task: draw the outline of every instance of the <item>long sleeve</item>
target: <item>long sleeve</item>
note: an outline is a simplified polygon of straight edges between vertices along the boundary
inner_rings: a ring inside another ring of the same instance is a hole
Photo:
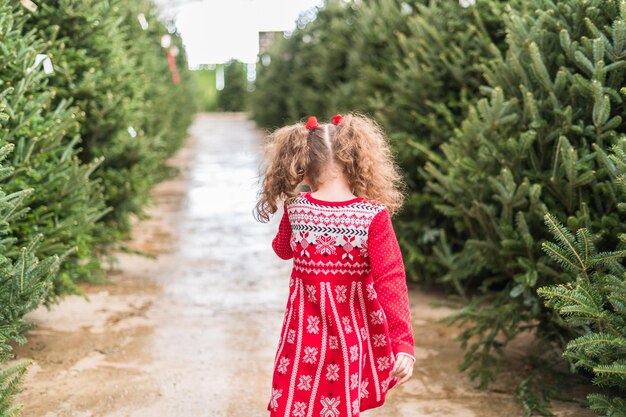
[[[287,260],[293,258],[293,252],[290,243],[291,238],[292,234],[292,229],[289,220],[286,204],[284,204],[283,214],[280,222],[278,231],[272,242],[272,247],[277,255],[282,259]]]
[[[389,209],[385,208],[374,216],[369,228],[367,245],[372,271],[374,289],[388,321],[390,337],[394,354],[402,353],[411,356],[414,360],[414,338],[412,329],[410,308],[406,278],[402,255],[392,224]]]

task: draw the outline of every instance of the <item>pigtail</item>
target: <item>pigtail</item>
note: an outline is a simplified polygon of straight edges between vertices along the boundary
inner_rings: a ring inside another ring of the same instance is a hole
[[[278,209],[277,201],[297,196],[296,188],[303,180],[309,161],[309,130],[303,124],[299,123],[294,125],[283,127],[270,134],[264,147],[267,164],[263,177],[261,190],[254,211],[255,220],[268,223],[270,214],[275,213]]]
[[[336,158],[344,168],[354,194],[384,204],[393,216],[402,206],[405,198],[406,185],[400,170],[396,163],[387,139],[379,125],[368,117],[355,113],[343,115],[341,122],[337,124],[336,135],[333,145],[333,152]]]

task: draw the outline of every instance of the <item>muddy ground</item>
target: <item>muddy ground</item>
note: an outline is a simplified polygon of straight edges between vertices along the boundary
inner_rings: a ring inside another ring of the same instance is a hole
[[[249,417],[266,416],[272,366],[288,291],[290,263],[275,256],[270,245],[281,216],[275,216],[270,224],[257,223],[251,215],[256,196],[261,132],[241,114],[202,114],[197,117],[185,146],[170,162],[182,168],[181,176],[158,185],[153,191],[154,203],[148,211],[151,217],[135,224],[131,247],[157,256],[153,259],[121,253],[108,285],[82,285],[88,298],[68,297],[51,311],[41,308],[27,316],[37,327],[27,334],[28,344],[15,349],[18,360],[32,359],[23,392],[16,399],[25,406],[23,416],[119,417]],[[515,361],[489,391],[475,390],[475,383],[455,370],[464,353],[453,338],[461,330],[434,322],[455,310],[431,307],[431,303],[446,300],[439,292],[411,287],[410,293],[417,357],[413,379],[391,390],[384,406],[361,414],[370,417],[469,416],[496,417],[523,415],[513,398],[513,390],[525,367],[524,360]],[[556,401],[552,410],[559,416],[593,416],[573,403]],[[531,338],[527,337],[510,346],[511,355],[521,355],[530,348]],[[571,393],[585,392],[578,386]]]

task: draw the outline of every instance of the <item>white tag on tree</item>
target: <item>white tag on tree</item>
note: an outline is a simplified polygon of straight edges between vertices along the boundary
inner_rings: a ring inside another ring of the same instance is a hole
[[[21,5],[27,9],[32,12],[36,12],[38,7],[33,1],[29,0],[20,0]]]
[[[34,64],[31,67],[27,68],[26,72],[29,73],[33,71],[38,66],[43,63],[43,67],[44,71],[46,74],[50,74],[54,72],[53,66],[50,58],[45,54],[37,54],[35,60]]]
[[[55,73],[54,72],[54,70],[51,59],[47,56],[46,55],[43,61],[43,67],[44,73],[49,74]]]
[[[149,25],[147,20],[144,14],[142,13],[140,13],[137,17],[141,27],[144,31],[148,29]]]
[[[135,129],[131,126],[129,126],[127,130],[129,134],[132,138],[135,138],[137,135],[137,133]]]
[[[161,46],[164,48],[169,48],[169,47],[171,44],[171,36],[169,35],[163,35],[161,38]]]

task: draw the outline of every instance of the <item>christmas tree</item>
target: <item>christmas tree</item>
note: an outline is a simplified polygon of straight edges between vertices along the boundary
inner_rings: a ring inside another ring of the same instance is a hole
[[[129,212],[140,212],[140,203],[146,201],[149,186],[166,175],[162,160],[179,146],[193,112],[193,102],[190,98],[190,81],[184,53],[178,54],[179,84],[173,84],[170,66],[159,43],[165,26],[152,15],[156,24],[153,32],[141,31],[143,39],[132,31],[139,25],[134,7],[155,7],[149,2],[118,3],[127,7],[123,9],[107,2],[93,2],[94,9],[81,8],[88,2],[51,2],[35,7],[26,2],[0,1],[0,86],[0,220],[0,364],[11,358],[11,344],[25,342],[23,334],[29,327],[23,316],[42,304],[51,304],[64,294],[81,292],[75,283],[80,279],[96,280],[102,276],[98,254],[124,233]],[[0,416],[16,416],[20,408],[10,404],[19,387],[27,362],[0,371]],[[115,82],[134,75],[134,82],[125,84],[129,91],[116,90]],[[133,141],[127,138],[142,135],[143,123],[153,141]],[[109,62],[103,73],[99,63],[119,58],[119,67]],[[180,106],[164,110],[163,101]],[[123,59],[126,52],[134,55],[128,62]],[[103,159],[108,157],[107,169],[102,169]],[[183,50],[178,36],[173,41]],[[104,33],[98,30],[100,23],[106,27]],[[128,114],[118,114],[118,106]]]
[[[598,249],[603,251],[616,245],[615,234],[624,230],[624,214],[615,210],[618,204],[611,170],[606,163],[606,150],[622,131],[623,106],[621,93],[625,72],[624,53],[626,5],[617,1],[578,1],[553,3],[544,0],[529,2],[525,14],[511,8],[505,17],[508,51],[485,65],[486,84],[480,89],[488,96],[476,102],[449,142],[442,145],[443,158],[432,158],[426,166],[429,188],[439,199],[435,207],[455,224],[445,248],[446,257],[442,259],[452,275],[466,286],[477,287],[479,292],[461,312],[450,317],[448,322],[470,323],[460,335],[463,346],[470,344],[461,369],[472,369],[470,376],[479,378],[485,387],[495,376],[503,346],[525,328],[533,330],[539,339],[564,343],[573,335],[554,321],[552,312],[544,306],[537,294],[537,287],[563,282],[567,278],[553,267],[551,260],[541,251],[540,243],[549,238],[543,223],[545,213],[549,211],[574,231],[584,226],[606,237]]]
[[[49,80],[57,92],[56,101],[70,100],[85,113],[79,131],[82,141],[80,157],[84,162],[102,158],[101,167],[93,174],[102,182],[106,204],[111,209],[96,229],[95,239],[101,250],[122,238],[126,238],[130,227],[129,214],[141,215],[148,198],[148,190],[163,175],[158,175],[166,149],[169,153],[179,144],[194,107],[186,89],[177,89],[171,80],[165,50],[160,47],[161,35],[167,35],[167,28],[157,19],[155,6],[149,1],[127,2],[119,0],[103,2],[97,0],[79,1],[58,0],[46,2],[31,17],[25,30],[33,30],[47,42],[47,48],[58,69]],[[187,99],[181,109],[189,110],[179,123],[173,121],[181,110],[163,109],[163,102],[180,103],[181,98]],[[174,102],[160,101],[170,97],[164,91],[175,89],[181,97]],[[144,29],[138,19],[140,12],[149,25]],[[187,69],[183,54],[179,62],[181,70]],[[173,132],[169,128],[183,130]],[[167,144],[171,139],[173,146]]]
[[[247,109],[248,93],[248,86],[246,68],[244,64],[236,60],[232,60],[223,65],[224,75],[224,86],[223,90],[219,92],[217,100],[217,107],[219,111],[244,111]]]

